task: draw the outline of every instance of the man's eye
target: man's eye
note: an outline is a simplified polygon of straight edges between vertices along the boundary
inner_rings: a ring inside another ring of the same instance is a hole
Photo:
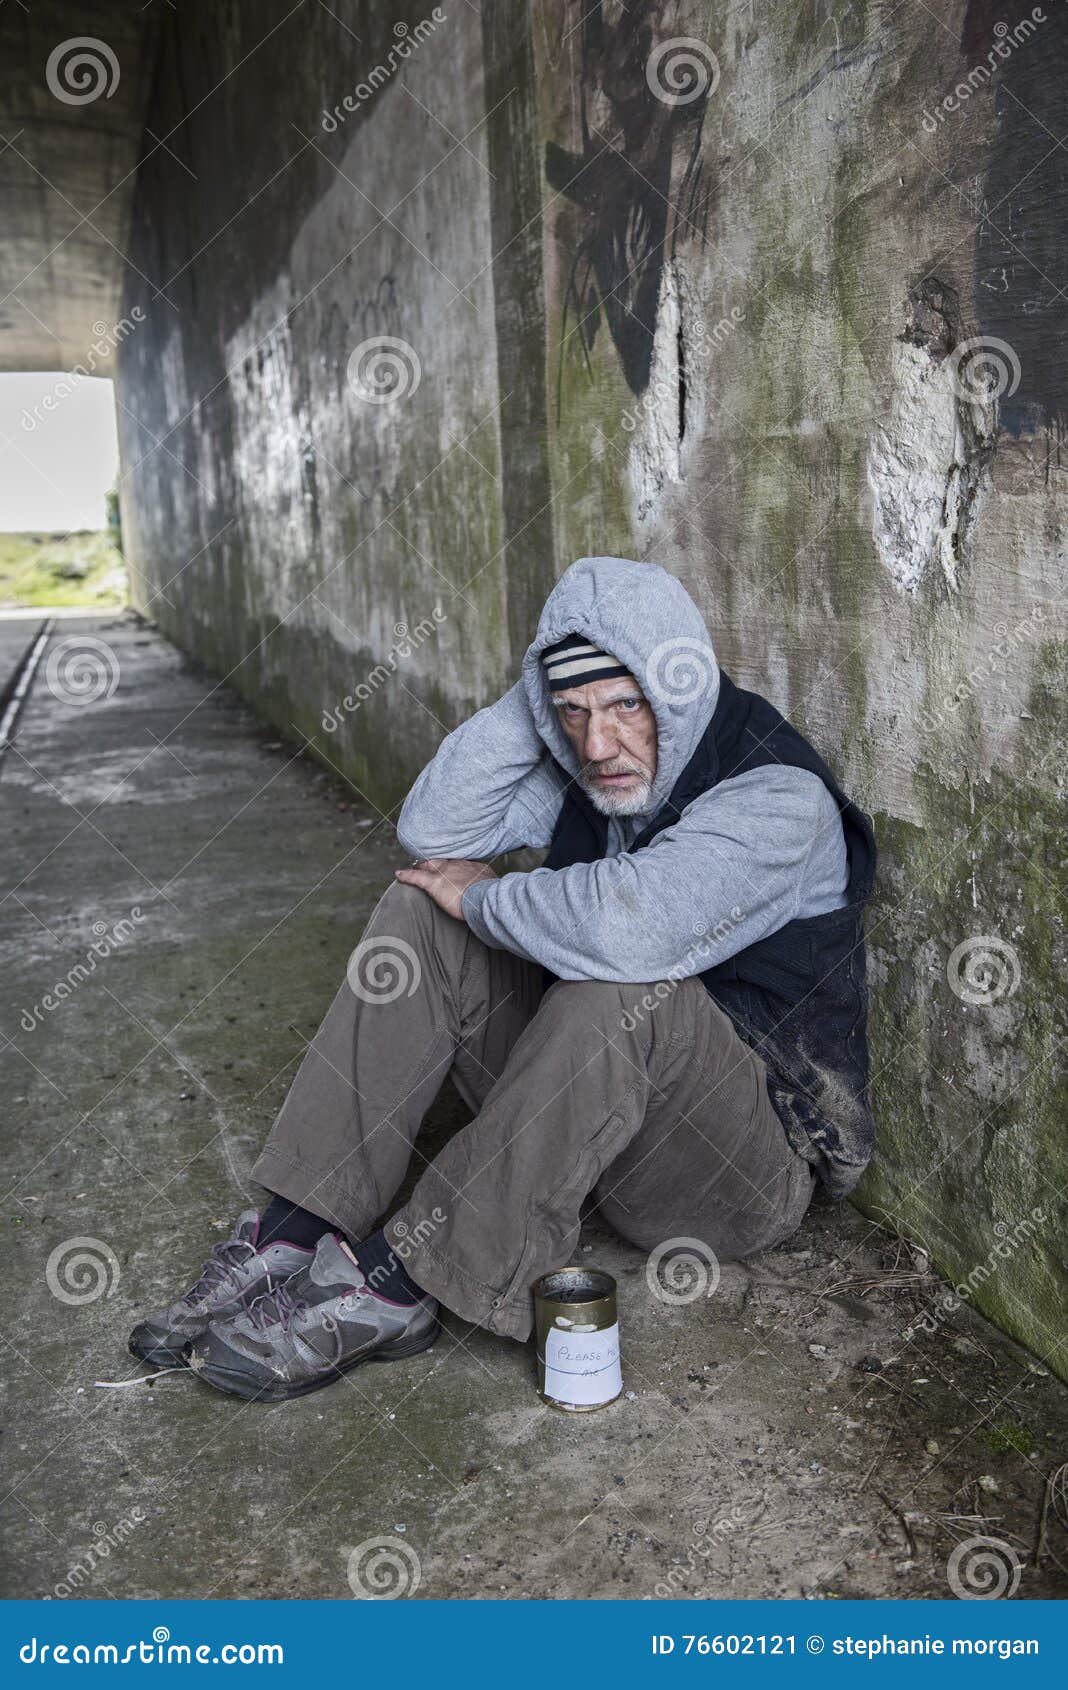
[[[626,712],[631,713],[640,707],[644,700],[633,698],[628,698],[619,701],[620,707]]]

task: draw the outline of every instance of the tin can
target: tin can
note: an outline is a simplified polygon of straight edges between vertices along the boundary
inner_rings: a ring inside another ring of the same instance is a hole
[[[610,1274],[592,1267],[572,1266],[543,1275],[533,1286],[539,1394],[549,1406],[569,1412],[587,1412],[607,1405],[622,1394],[622,1383],[615,1279]]]

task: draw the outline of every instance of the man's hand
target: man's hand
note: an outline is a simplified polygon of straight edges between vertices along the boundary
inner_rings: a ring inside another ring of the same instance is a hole
[[[497,877],[488,863],[462,859],[436,858],[425,860],[417,866],[394,870],[395,878],[404,883],[414,885],[426,891],[445,913],[459,920],[463,919],[461,903],[463,893],[470,884]]]

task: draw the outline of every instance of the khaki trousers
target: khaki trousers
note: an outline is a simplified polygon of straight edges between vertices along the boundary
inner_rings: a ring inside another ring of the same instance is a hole
[[[718,1259],[737,1259],[779,1243],[796,1229],[813,1195],[814,1170],[790,1148],[767,1094],[764,1066],[696,979],[645,984],[559,981],[543,992],[541,967],[487,946],[419,889],[394,882],[381,899],[348,965],[347,977],[309,1048],[253,1174],[272,1191],[330,1220],[354,1241],[366,1236],[388,1211],[407,1169],[422,1121],[447,1073],[475,1115],[423,1170],[410,1200],[384,1227],[414,1281],[459,1316],[521,1341],[532,1329],[531,1285],[539,1275],[568,1263],[579,1238],[580,1212],[587,1197],[622,1236],[646,1252],[672,1239],[698,1240]]]

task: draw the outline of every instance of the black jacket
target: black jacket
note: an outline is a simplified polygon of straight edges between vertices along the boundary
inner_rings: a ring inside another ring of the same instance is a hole
[[[870,820],[839,788],[830,769],[804,737],[763,696],[738,688],[721,672],[719,699],[710,724],[663,806],[627,849],[646,847],[695,798],[721,781],[773,762],[815,772],[836,799],[845,835],[849,869],[844,908],[792,922],[698,976],[712,997],[767,1065],[769,1094],[792,1146],[816,1167],[832,1194],[844,1195],[856,1184],[871,1154],[875,1133],[868,1100],[867,1001],[863,910],[872,890],[877,850]],[[604,857],[608,824],[575,782],[569,784],[544,865],[556,869]]]

